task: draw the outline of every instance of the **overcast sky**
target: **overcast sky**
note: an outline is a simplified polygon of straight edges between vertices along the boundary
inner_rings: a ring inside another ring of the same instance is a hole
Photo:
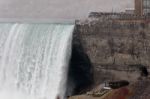
[[[124,8],[133,8],[134,5],[133,0],[0,0],[0,18],[38,18],[42,19],[47,18],[45,19],[52,18],[82,18],[87,16],[89,12],[94,11],[122,11],[126,9]]]

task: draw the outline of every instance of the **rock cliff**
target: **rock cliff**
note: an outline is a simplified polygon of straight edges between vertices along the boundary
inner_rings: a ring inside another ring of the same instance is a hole
[[[73,47],[68,76],[67,90],[66,94],[67,96],[80,94],[85,92],[89,89],[107,81],[124,80],[131,82],[135,82],[139,80],[143,76],[147,77],[149,73],[150,61],[150,16],[138,16],[130,14],[116,13],[95,13],[90,14],[88,19],[82,20],[76,20],[76,26],[74,31],[73,40]]]
[[[77,20],[76,22],[76,26],[74,34],[74,38],[75,42],[81,43],[83,47],[83,49],[89,58],[92,64],[94,72],[94,85],[97,85],[107,80],[113,80],[120,79],[132,81],[137,80],[140,76],[140,68],[143,67],[149,69],[150,63],[150,27],[149,18],[145,16],[139,16],[123,14],[117,14],[109,13],[111,14],[105,13],[100,13],[95,15],[90,13],[90,17],[85,20]]]

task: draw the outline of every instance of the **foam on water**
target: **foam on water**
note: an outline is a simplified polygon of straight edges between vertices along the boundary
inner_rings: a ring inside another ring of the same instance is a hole
[[[1,23],[0,26],[0,99],[55,99],[58,95],[62,98],[64,94],[65,90],[66,77],[67,73],[67,68],[70,56],[71,51],[72,35],[72,30],[73,32],[74,25],[64,24],[66,25],[60,24],[36,24],[38,23],[33,24]]]

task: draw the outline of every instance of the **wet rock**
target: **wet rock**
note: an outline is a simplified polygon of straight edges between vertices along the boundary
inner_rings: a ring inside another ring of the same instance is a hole
[[[87,89],[90,88],[90,87],[93,83],[93,68],[90,60],[88,56],[85,52],[80,42],[80,41],[75,40],[77,41],[75,41],[73,42],[72,53],[72,54],[69,67],[68,77],[67,88],[67,93],[66,91],[67,96],[79,94],[86,92]]]

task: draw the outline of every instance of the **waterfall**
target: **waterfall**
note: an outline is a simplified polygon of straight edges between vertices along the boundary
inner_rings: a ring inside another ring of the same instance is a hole
[[[74,27],[74,25],[68,24],[40,24],[34,23],[30,24],[14,23],[0,23],[0,99],[55,99],[59,95],[60,99],[62,99],[66,89],[65,90],[65,85],[66,81],[68,64],[71,52],[72,34]]]

